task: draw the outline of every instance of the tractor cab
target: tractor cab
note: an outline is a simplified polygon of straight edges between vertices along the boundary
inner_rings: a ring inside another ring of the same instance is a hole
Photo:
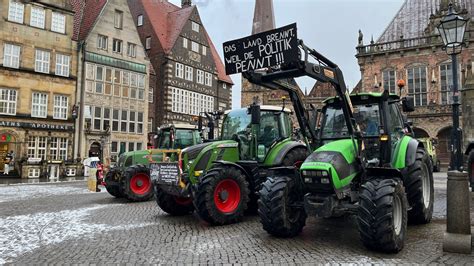
[[[160,127],[158,131],[158,135],[156,139],[156,144],[155,146],[159,149],[183,149],[190,146],[202,143],[202,139],[198,131],[195,126],[186,124],[177,124],[173,125],[168,125]]]
[[[227,111],[224,117],[221,138],[223,140],[233,140],[238,143],[239,149],[240,160],[254,160],[263,162],[271,148],[280,141],[291,137],[291,123],[290,116],[291,112],[289,109],[280,107],[263,105],[258,108],[251,107],[247,109],[238,109]],[[256,117],[253,122],[252,117]]]

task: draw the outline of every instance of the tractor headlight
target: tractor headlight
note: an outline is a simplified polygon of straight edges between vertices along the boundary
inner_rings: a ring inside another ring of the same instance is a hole
[[[330,183],[329,178],[321,178],[321,183],[324,184],[329,184]]]
[[[313,182],[312,178],[308,177],[305,177],[304,180],[305,183],[312,183]]]
[[[330,184],[329,173],[325,170],[303,170],[302,173],[303,179],[305,183],[315,183]]]

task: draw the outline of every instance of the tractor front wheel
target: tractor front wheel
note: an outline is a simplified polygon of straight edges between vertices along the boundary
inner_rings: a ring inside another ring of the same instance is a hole
[[[411,208],[408,214],[408,219],[410,223],[417,224],[425,224],[430,222],[433,214],[434,190],[434,184],[432,171],[430,171],[431,167],[431,162],[429,156],[422,148],[417,148],[415,163],[408,168],[408,175],[405,179],[404,182],[407,193],[407,197]]]
[[[373,179],[364,183],[362,186],[358,211],[358,220],[360,236],[363,243],[367,248],[379,251],[394,253],[398,252],[403,248],[407,230],[407,209],[408,205],[403,185],[400,180],[388,179]]]
[[[146,201],[153,197],[153,189],[150,178],[149,174],[149,170],[146,166],[142,165],[133,165],[125,170],[124,175],[124,193],[127,199],[131,201]]]
[[[197,189],[195,193],[193,202],[196,210],[201,219],[213,225],[221,225],[239,222],[242,218],[247,207],[250,192],[248,183],[244,174],[236,167],[225,167],[221,168],[215,168],[208,171],[199,182]]]
[[[474,150],[471,150],[468,157],[468,163],[467,167],[468,169],[468,173],[471,190],[473,193],[474,191]]]
[[[194,211],[194,207],[192,203],[192,198],[185,198],[172,195],[169,194],[158,186],[155,186],[155,193],[156,201],[159,207],[165,212],[171,215],[176,216],[181,216],[189,214]]]
[[[121,198],[124,197],[123,191],[121,187],[118,185],[113,185],[110,183],[116,183],[114,182],[108,182],[106,181],[113,180],[114,180],[115,175],[119,174],[120,169],[115,168],[111,168],[107,173],[104,179],[105,183],[105,187],[108,193],[113,196],[117,198]]]
[[[265,230],[272,235],[280,237],[293,237],[299,234],[305,225],[307,215],[303,207],[303,202],[304,200],[302,191],[299,191],[297,187],[296,180],[288,177],[269,177],[260,191],[260,198],[258,202],[258,213],[264,230]]]

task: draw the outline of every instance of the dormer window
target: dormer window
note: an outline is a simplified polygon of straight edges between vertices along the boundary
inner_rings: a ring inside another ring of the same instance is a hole
[[[192,24],[192,30],[196,32],[199,32],[200,25],[197,23],[193,21]]]

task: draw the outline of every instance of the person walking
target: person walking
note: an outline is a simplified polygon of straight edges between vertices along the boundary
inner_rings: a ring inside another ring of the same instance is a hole
[[[12,162],[12,157],[13,159],[12,155],[13,151],[10,151],[12,152],[6,154],[4,161],[4,175],[9,175],[10,167],[10,166]]]

